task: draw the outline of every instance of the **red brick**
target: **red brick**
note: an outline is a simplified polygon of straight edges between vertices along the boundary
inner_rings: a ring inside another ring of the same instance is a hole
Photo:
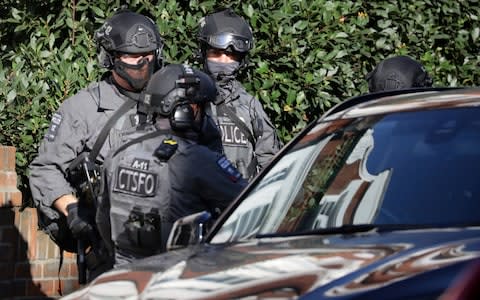
[[[43,265],[43,274],[44,278],[53,278],[57,277],[64,278],[72,278],[71,271],[72,267],[71,266],[72,264],[75,265],[77,261],[67,260],[64,259],[59,274],[59,264],[60,260],[53,261],[49,261]]]
[[[36,260],[53,260],[57,261],[60,257],[60,250],[58,246],[52,241],[49,236],[40,230],[36,231],[36,233],[38,236],[36,244],[37,244],[35,252],[32,251],[32,257],[35,257]],[[64,260],[66,256],[65,253],[66,253],[64,250]]]
[[[76,253],[69,252],[65,251],[65,258],[76,259]]]
[[[14,278],[14,264],[12,263],[0,263],[0,281],[11,280]]]
[[[17,175],[15,171],[15,147],[5,146],[0,146],[0,207],[9,206],[22,206],[22,196],[21,192],[17,188]]]
[[[64,277],[69,278],[77,278],[77,268],[76,261],[74,261],[70,260],[67,264],[68,265],[68,269],[67,266],[65,269],[66,273]]]
[[[37,245],[32,254],[31,260],[43,260],[47,258],[48,242],[47,244],[46,237],[38,231],[37,234]]]
[[[70,279],[68,280],[62,280],[61,285],[61,290],[63,295],[66,295],[71,293],[79,289],[80,287],[80,286],[77,279]]]
[[[14,277],[16,280],[27,279],[34,277],[41,277],[42,275],[42,265],[37,263],[31,263],[27,261],[23,263],[17,263],[15,266],[15,272]]]
[[[58,255],[55,252],[54,246],[50,245],[54,243],[50,240],[50,237],[42,231],[38,229],[35,231],[36,241],[37,239],[36,246],[32,252],[32,254],[31,259],[35,260],[38,259],[42,260],[50,258],[54,258]]]
[[[10,288],[14,290],[13,294],[18,297],[19,296],[26,296],[27,292],[27,281],[25,280],[16,280],[12,282],[12,286]]]
[[[10,226],[14,224],[15,220],[15,215],[11,208],[0,207],[0,225],[5,225]]]
[[[27,258],[33,257],[35,252],[36,246],[36,226],[32,225],[32,220],[30,212],[26,210],[21,212],[16,208],[14,208],[16,217],[16,222],[18,225],[18,230],[22,239],[19,241],[18,248],[19,246],[18,252],[24,252]]]
[[[0,207],[4,207],[21,206],[22,204],[22,196],[21,192],[17,190],[18,191],[0,191]]]
[[[15,260],[15,253],[14,249],[15,249],[10,243],[8,244],[0,243],[0,262],[14,262]],[[0,273],[2,273],[2,271],[4,270],[0,269]]]
[[[11,188],[13,192],[14,191],[17,190],[17,175],[15,171],[0,171],[0,191],[10,191]]]
[[[39,279],[44,278],[44,274],[43,270],[45,262],[41,262],[35,261],[36,262],[31,261],[30,264],[30,274],[32,278]]]
[[[15,169],[15,156],[16,148],[12,146],[0,146],[0,170],[14,171]]]
[[[48,247],[47,250],[47,258],[52,258],[59,259],[61,254],[60,252],[60,248],[49,238],[48,239],[48,243],[45,245]],[[64,259],[65,257],[65,251],[63,251]]]
[[[76,262],[72,264],[70,264],[70,268],[69,272],[71,277],[78,278],[78,268]]]
[[[1,295],[2,299],[11,299],[15,296],[16,290],[16,288],[11,281],[5,282],[1,281],[3,282],[0,282],[0,287]]]
[[[47,292],[53,293],[53,287],[55,286],[53,282],[40,282],[42,283],[31,281],[33,280],[29,280],[24,282],[25,287],[25,291],[24,295],[17,295],[20,296],[27,296],[31,297],[36,296],[43,296],[43,297],[47,296]]]
[[[52,296],[59,296],[58,291],[54,288],[56,287],[55,280],[31,280],[28,285],[25,293],[29,296],[37,296],[41,295]]]
[[[50,261],[47,263],[43,264],[43,277],[46,278],[54,278],[59,276],[59,260],[55,260],[57,261]],[[64,268],[64,266],[61,267]]]
[[[2,225],[4,226],[0,226],[0,243],[5,244],[16,245],[18,241],[20,238],[17,228],[11,225],[10,226],[6,225]]]

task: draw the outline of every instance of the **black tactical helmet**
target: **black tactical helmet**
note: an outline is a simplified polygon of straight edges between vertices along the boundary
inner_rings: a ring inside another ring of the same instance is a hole
[[[199,23],[199,29],[197,37],[200,43],[201,55],[201,59],[205,60],[205,53],[206,49],[211,48],[234,51],[235,52],[246,55],[253,47],[253,36],[251,28],[245,19],[235,13],[232,9],[229,8],[224,10],[208,15],[201,19]]]
[[[99,61],[102,67],[111,69],[114,65],[113,60],[114,53],[118,52],[123,53],[144,53],[154,51],[156,59],[160,66],[162,61],[161,51],[163,47],[163,42],[156,25],[151,19],[143,15],[124,9],[116,12],[111,18],[107,19],[103,25],[95,32],[94,38],[97,44],[97,49],[99,53]]]
[[[431,87],[433,82],[432,79],[421,64],[408,56],[395,56],[384,60],[377,65],[372,72],[368,73],[366,77],[370,92],[375,92],[420,87]]]
[[[170,117],[171,125],[175,125],[175,129],[185,129],[187,127],[191,127],[194,121],[194,116],[189,104],[204,104],[215,99],[216,95],[216,87],[214,81],[208,75],[201,71],[194,69],[187,65],[177,64],[169,64],[153,74],[144,92],[144,101],[151,110],[165,117]]]

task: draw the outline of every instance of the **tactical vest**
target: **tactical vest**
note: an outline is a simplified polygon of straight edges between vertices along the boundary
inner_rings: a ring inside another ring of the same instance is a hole
[[[228,106],[223,103],[211,106],[211,113],[215,116],[222,135],[222,141],[224,152],[227,157],[241,173],[243,177],[247,179],[253,177],[257,172],[257,162],[255,152],[256,141],[263,131],[262,123],[256,119],[252,119],[250,112],[250,108],[240,102],[236,103],[234,102],[235,106]]]
[[[175,141],[168,139],[163,132],[151,131],[146,135],[144,131],[138,131],[124,137],[131,141],[115,151],[106,171],[109,177],[109,192],[111,235],[115,250],[137,257],[148,256],[165,251],[165,244],[173,222],[167,217],[170,207],[170,184],[168,160],[174,153],[176,149]]]

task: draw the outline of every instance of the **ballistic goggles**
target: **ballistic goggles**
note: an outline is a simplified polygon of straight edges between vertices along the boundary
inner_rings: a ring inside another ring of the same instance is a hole
[[[231,46],[235,51],[240,52],[247,52],[252,48],[252,44],[250,40],[241,36],[236,35],[229,33],[220,33],[215,35],[211,35],[207,37],[206,41],[211,47],[224,50]]]

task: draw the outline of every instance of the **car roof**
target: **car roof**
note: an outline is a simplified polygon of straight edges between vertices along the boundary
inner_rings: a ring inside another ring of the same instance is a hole
[[[384,113],[396,112],[449,107],[474,106],[480,105],[480,88],[476,87],[468,88],[429,88],[401,90],[378,93],[373,93],[351,98],[335,106],[324,114],[318,121],[348,118]]]

